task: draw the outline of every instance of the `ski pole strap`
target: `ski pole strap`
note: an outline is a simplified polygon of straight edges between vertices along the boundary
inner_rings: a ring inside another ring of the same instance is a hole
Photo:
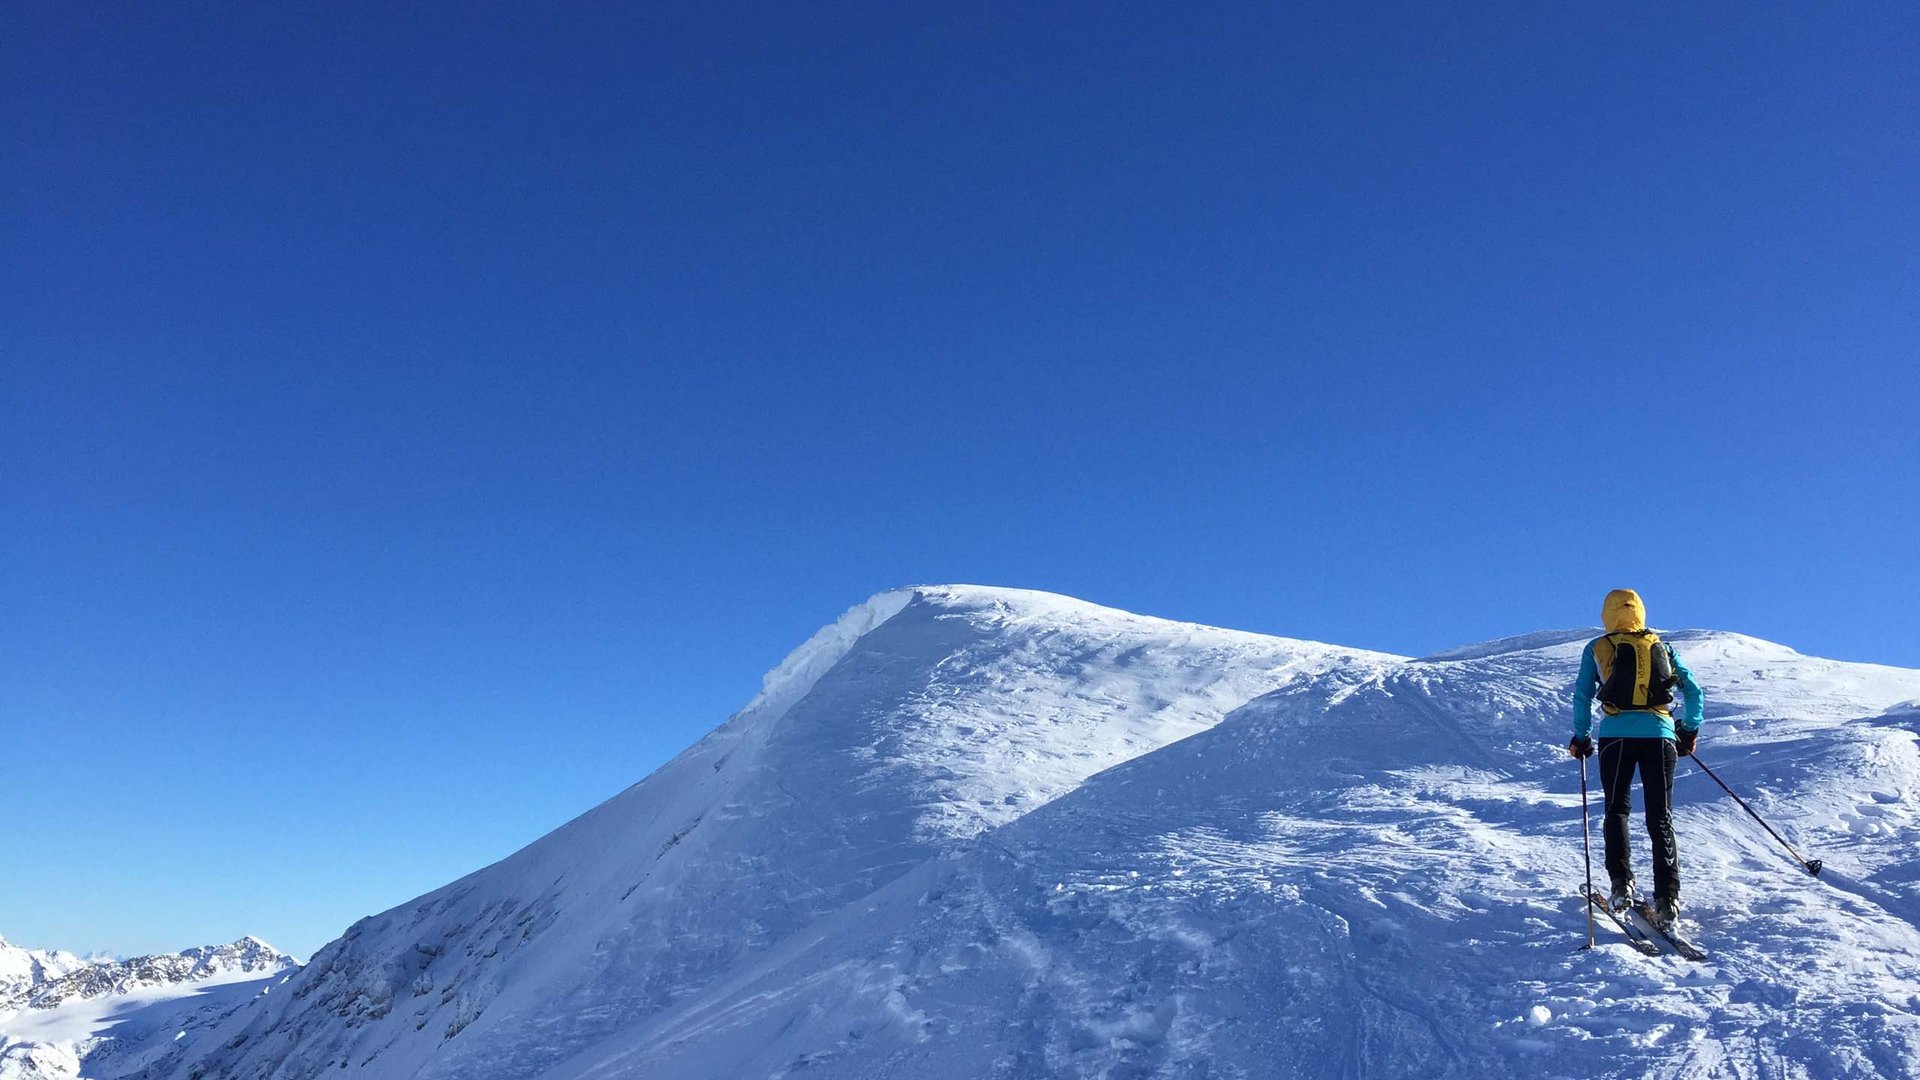
[[[1819,860],[1808,860],[1803,857],[1709,767],[1695,755],[1689,754],[1690,759],[1731,797],[1736,803],[1759,823],[1802,867],[1810,876],[1817,876],[1823,868],[1823,862]]]

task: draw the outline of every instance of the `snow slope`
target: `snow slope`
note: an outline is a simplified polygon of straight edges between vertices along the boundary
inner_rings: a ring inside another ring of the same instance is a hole
[[[814,637],[775,671],[750,706],[654,775],[502,862],[353,927],[314,957],[283,993],[265,998],[147,1072],[148,1076],[309,1077],[344,1068],[361,1077],[521,1077],[537,1075],[676,1008],[930,860],[937,860],[1071,791],[1096,772],[1204,730],[1261,693],[1331,671],[1379,671],[1398,657],[1145,618],[1047,594],[976,587],[926,587],[875,596]]]
[[[1720,791],[1686,764],[1675,786],[1689,911],[1716,955],[1708,964],[1639,957],[1603,928],[1597,952],[1572,952],[1583,940],[1578,767],[1563,754],[1569,690],[1586,633],[1534,636],[1437,660],[1339,670],[1300,681],[1245,707],[1211,730],[1121,765],[948,858],[930,861],[711,990],[545,1074],[553,1078],[830,1077],[1905,1077],[1920,1074],[1920,707],[1920,672],[1818,660],[1740,635],[1684,631],[1671,637],[1709,691],[1710,718],[1700,753],[1828,869],[1818,881],[1802,875]]]

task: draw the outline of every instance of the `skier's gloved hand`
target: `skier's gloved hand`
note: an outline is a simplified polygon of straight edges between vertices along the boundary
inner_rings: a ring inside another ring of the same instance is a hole
[[[1590,737],[1575,737],[1568,743],[1568,751],[1571,757],[1582,759],[1592,756],[1593,752],[1593,745]]]
[[[1684,757],[1691,755],[1694,751],[1697,744],[1698,730],[1678,729],[1676,733],[1676,745],[1679,756]]]

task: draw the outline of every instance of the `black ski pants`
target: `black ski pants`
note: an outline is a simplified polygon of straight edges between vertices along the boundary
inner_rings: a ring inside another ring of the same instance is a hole
[[[1647,832],[1653,849],[1654,896],[1678,898],[1680,881],[1676,842],[1672,824],[1671,799],[1677,755],[1676,743],[1668,738],[1603,738],[1598,741],[1599,770],[1605,798],[1604,837],[1606,871],[1614,883],[1632,877],[1629,837],[1632,783],[1637,768],[1641,779]]]

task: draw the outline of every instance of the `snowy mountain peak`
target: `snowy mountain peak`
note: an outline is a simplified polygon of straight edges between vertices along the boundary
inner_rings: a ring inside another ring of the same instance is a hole
[[[949,584],[917,586],[899,591],[911,594],[911,599],[955,614],[961,613],[1011,626],[1027,623],[1044,623],[1060,626],[1130,626],[1140,630],[1177,635],[1191,630],[1248,639],[1279,640],[1267,635],[1141,614],[1047,591],[981,585]]]
[[[738,715],[778,714],[805,695],[821,677],[856,647],[859,641],[914,604],[934,609],[944,614],[1009,627],[1021,624],[1048,623],[1061,627],[1105,625],[1112,627],[1156,628],[1172,633],[1198,631],[1260,640],[1259,635],[1144,616],[1054,593],[994,586],[951,584],[914,586],[877,593],[814,634],[764,677],[762,690]]]
[[[229,944],[204,947],[185,951],[179,955],[193,957],[208,968],[219,969],[256,970],[268,967],[282,967],[294,960],[256,936],[246,935]]]
[[[27,949],[13,944],[0,936],[0,1010],[7,1007],[5,1003],[41,985],[64,976],[87,965],[88,961],[70,952]]]
[[[1136,616],[1049,593],[939,584],[881,592],[809,637],[767,676],[757,697],[717,730],[651,776],[512,856],[418,900],[362,921],[316,955],[288,989],[254,1006],[244,1027],[222,1032],[212,1070],[227,1075],[304,1075],[376,1052],[392,1076],[535,1075],[567,1055],[663,1009],[915,867],[1065,794],[1100,770],[1206,729],[1249,700],[1298,679],[1350,666],[1372,670],[1399,657]],[[522,1025],[531,1021],[546,1034],[531,1041]]]

